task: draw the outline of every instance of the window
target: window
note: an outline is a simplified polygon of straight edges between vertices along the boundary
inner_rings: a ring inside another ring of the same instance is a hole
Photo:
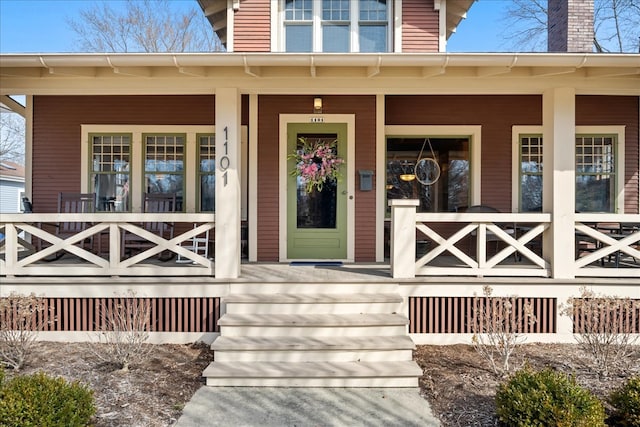
[[[457,138],[429,138],[430,147],[425,144],[425,137],[409,137],[405,138],[387,138],[387,170],[386,189],[387,199],[418,199],[420,204],[417,212],[453,212],[459,209],[470,205],[470,150],[469,138],[465,137]],[[415,178],[414,170],[417,158],[434,158],[440,167],[440,177],[433,185],[424,185]]]
[[[577,126],[575,144],[575,209],[579,212],[624,212],[623,180],[619,170],[624,170],[624,126]],[[541,211],[543,190],[543,141],[540,126],[514,126],[514,143],[517,137],[517,151],[512,152],[518,160],[517,170],[518,176],[513,178],[517,184],[514,188],[514,198],[518,203],[517,207],[520,212]]]
[[[520,135],[520,144],[519,181],[520,189],[519,212],[542,212],[542,169],[543,165],[542,148],[542,135]]]
[[[387,45],[388,33],[388,10],[386,1],[370,0],[362,0],[360,3],[359,18],[360,52],[384,52],[388,51]]]
[[[145,149],[145,191],[149,193],[162,194],[175,193],[176,197],[177,211],[183,211],[184,177],[185,141],[185,135],[144,135]]]
[[[284,48],[286,52],[389,52],[389,14],[390,1],[384,0],[285,0],[283,16],[284,26]]]
[[[215,212],[215,135],[198,135],[199,157],[199,181],[200,185],[199,190],[199,212]]]
[[[90,135],[91,147],[91,187],[90,191],[95,193],[97,202],[96,211],[115,211],[126,212],[130,211],[130,197],[129,193],[131,148],[131,134],[105,134],[97,135]]]
[[[616,135],[597,135],[593,136],[579,135],[576,139],[576,210],[580,212],[615,212],[616,184],[615,149],[616,143]]]

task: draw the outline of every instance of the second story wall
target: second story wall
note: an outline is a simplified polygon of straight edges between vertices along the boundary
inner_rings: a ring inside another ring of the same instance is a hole
[[[402,52],[439,52],[439,11],[435,10],[434,4],[434,0],[402,0]]]
[[[387,0],[388,12],[388,39],[387,44],[389,51],[393,51],[394,45],[397,52],[439,52],[440,36],[440,10],[436,10],[433,0]],[[234,52],[270,52],[273,44],[273,39],[277,37],[284,37],[284,33],[279,35],[274,33],[271,19],[280,15],[271,9],[277,5],[284,8],[284,2],[277,2],[269,0],[239,0],[239,6],[233,13],[233,20],[232,27],[233,39],[232,48]],[[393,13],[401,13],[401,23],[394,27]],[[324,26],[314,24],[314,37],[317,37],[316,32]],[[356,24],[358,19],[357,8],[353,8],[355,15]],[[284,24],[280,22],[275,26],[282,29]],[[356,34],[360,35],[357,26],[353,24]],[[353,42],[352,49],[358,49],[357,44]],[[311,0],[316,3],[322,0]],[[322,11],[321,7],[315,10]]]
[[[240,7],[234,14],[234,51],[239,52],[269,52],[271,47],[271,26],[270,22],[271,14],[269,0],[241,0]]]

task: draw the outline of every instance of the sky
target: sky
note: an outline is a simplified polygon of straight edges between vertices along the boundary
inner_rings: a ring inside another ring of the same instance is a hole
[[[69,18],[76,19],[80,11],[93,2],[85,0],[0,0],[0,53],[62,53],[73,52],[76,39],[67,22]],[[505,8],[506,0],[477,0],[467,14],[467,19],[461,22],[456,32],[448,41],[447,52],[495,52],[504,51],[504,41],[500,35],[500,22],[501,10]],[[186,8],[197,6],[196,0],[171,0]],[[122,0],[108,0],[114,3],[122,3]]]

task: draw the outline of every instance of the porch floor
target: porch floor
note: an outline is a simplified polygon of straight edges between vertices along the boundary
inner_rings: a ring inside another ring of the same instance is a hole
[[[391,275],[391,268],[389,262],[375,263],[345,263],[341,265],[329,265],[317,264],[293,265],[288,262],[242,262],[240,278],[235,279],[219,278],[208,276],[182,277],[164,277],[160,278],[165,284],[194,283],[204,284],[209,283],[223,284],[238,283],[293,283],[297,284],[314,283],[417,283],[465,283],[526,284],[547,283],[592,284],[620,283],[620,279],[626,283],[640,285],[640,261],[625,266],[638,269],[638,278],[614,278],[582,277],[574,279],[560,279],[536,277],[514,277],[438,276],[420,276],[410,279],[394,279]],[[99,277],[79,276],[72,279],[74,283],[103,283],[107,280],[114,283],[136,283],[143,284],[158,283],[159,278],[150,276],[127,276]],[[69,283],[69,277],[55,276],[18,276],[2,278],[3,283]],[[454,257],[443,256],[438,259],[438,265],[461,266]],[[52,265],[61,264],[72,265],[78,262],[75,257],[65,256],[59,260],[48,263]],[[160,267],[171,264],[175,266],[175,259],[170,261],[148,260],[148,264]],[[527,268],[527,262],[515,263],[513,260],[500,265],[507,268],[516,264],[521,268]],[[614,263],[607,263],[604,267],[615,268]],[[600,267],[599,263],[594,263],[593,267]]]

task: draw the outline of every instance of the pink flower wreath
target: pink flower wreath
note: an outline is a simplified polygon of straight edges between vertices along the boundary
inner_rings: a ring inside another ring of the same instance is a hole
[[[296,162],[295,168],[291,171],[291,175],[300,177],[305,186],[305,191],[310,194],[315,187],[318,192],[322,191],[325,182],[340,179],[340,174],[339,169],[340,165],[344,163],[343,159],[337,156],[337,141],[327,142],[320,139],[313,141],[303,137],[299,139],[300,147],[288,157]]]

